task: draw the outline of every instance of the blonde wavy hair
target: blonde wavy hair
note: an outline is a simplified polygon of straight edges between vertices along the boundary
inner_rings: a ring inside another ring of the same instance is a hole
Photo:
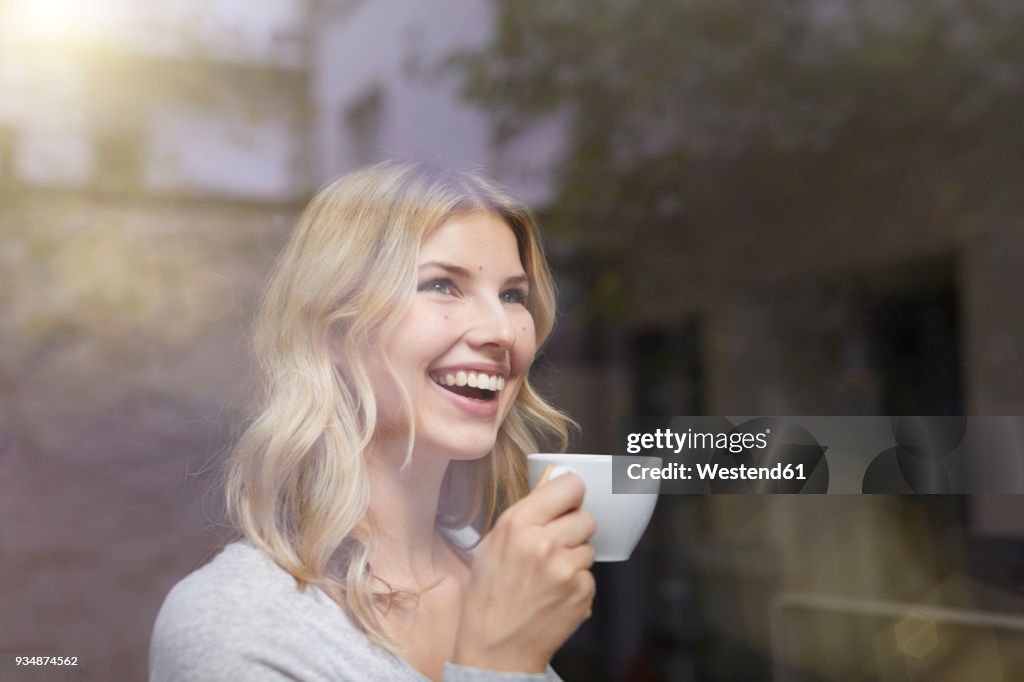
[[[365,364],[365,350],[397,324],[415,296],[419,248],[437,228],[453,218],[483,210],[500,216],[512,230],[532,289],[527,305],[534,319],[539,348],[551,331],[555,314],[555,289],[530,209],[479,173],[440,168],[424,164],[387,162],[346,175],[319,191],[304,211],[273,269],[254,326],[254,350],[261,381],[253,416],[228,458],[225,480],[227,510],[238,531],[296,579],[300,588],[316,586],[345,609],[354,623],[374,642],[397,654],[401,647],[388,630],[384,616],[398,592],[373,576],[369,560],[375,539],[369,516],[370,488],[364,452],[376,432],[378,407]],[[527,493],[525,455],[551,436],[564,450],[573,421],[543,400],[526,378],[499,432],[492,453],[475,461],[451,461],[442,486],[437,525],[451,529],[473,524],[486,534],[503,508]],[[407,463],[413,452],[414,429],[410,418]],[[407,392],[404,397],[407,416],[415,413]],[[338,369],[339,353],[346,371]],[[384,365],[395,375],[388,357]]]

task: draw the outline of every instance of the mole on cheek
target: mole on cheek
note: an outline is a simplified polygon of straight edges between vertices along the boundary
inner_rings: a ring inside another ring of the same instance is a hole
[[[482,266],[478,266],[478,270],[481,271],[483,271],[483,266],[481,265]]]

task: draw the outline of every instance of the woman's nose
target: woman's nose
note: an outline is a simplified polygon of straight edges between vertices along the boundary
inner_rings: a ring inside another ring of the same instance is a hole
[[[511,348],[516,340],[516,334],[508,313],[499,301],[494,304],[477,306],[473,313],[473,323],[467,334],[467,340],[473,345],[480,346],[493,345],[503,349]]]

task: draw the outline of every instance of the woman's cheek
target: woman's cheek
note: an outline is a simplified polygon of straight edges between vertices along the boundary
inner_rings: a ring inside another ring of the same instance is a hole
[[[532,364],[535,357],[537,345],[536,333],[532,316],[527,314],[524,319],[517,321],[517,338],[513,353],[515,361],[520,365],[522,373],[526,372]]]

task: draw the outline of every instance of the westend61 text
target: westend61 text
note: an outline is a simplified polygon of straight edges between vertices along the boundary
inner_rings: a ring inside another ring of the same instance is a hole
[[[789,464],[777,463],[773,466],[758,467],[745,465],[733,466],[700,463],[690,466],[677,463],[671,463],[662,467],[647,467],[638,463],[627,466],[627,476],[633,480],[694,480],[694,473],[699,480],[806,480],[803,464]]]
[[[665,428],[649,433],[630,433],[627,437],[627,453],[636,454],[645,449],[671,449],[677,454],[686,449],[715,449],[738,453],[755,447],[761,449],[766,448],[769,429],[762,433],[710,433],[694,432],[691,428],[684,432],[678,432]]]

